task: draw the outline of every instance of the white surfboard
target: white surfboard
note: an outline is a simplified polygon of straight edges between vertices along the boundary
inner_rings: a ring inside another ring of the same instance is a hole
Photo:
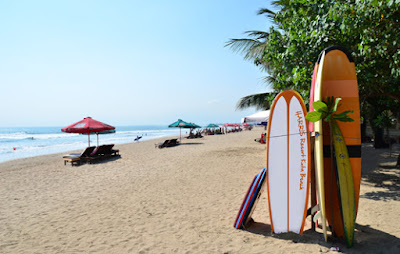
[[[267,134],[267,185],[269,200],[269,207],[271,222],[271,228],[274,233],[293,232],[302,234],[307,210],[309,184],[310,158],[310,142],[308,130],[308,124],[305,119],[306,112],[306,108],[300,95],[292,90],[280,92],[275,99],[271,108]]]

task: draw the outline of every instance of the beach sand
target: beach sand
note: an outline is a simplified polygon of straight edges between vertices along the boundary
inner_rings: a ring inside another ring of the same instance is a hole
[[[400,253],[400,170],[395,168],[398,149],[389,157],[388,149],[374,150],[370,144],[363,144],[363,162],[361,192],[354,247],[347,249],[344,240],[329,238],[329,242],[324,242],[321,230],[311,231],[310,216],[307,219],[303,236],[290,233],[277,235],[271,233],[267,196],[265,191],[253,214],[254,223],[245,230],[234,229],[233,224],[246,191],[254,176],[266,165],[266,146],[255,142],[262,130],[257,128],[254,130],[215,136],[206,136],[201,139],[183,140],[180,146],[161,149],[155,148],[154,144],[165,139],[153,140],[115,146],[120,150],[121,158],[90,165],[64,166],[61,153],[0,163],[0,253],[310,253],[329,252],[331,247],[338,247],[344,253]]]

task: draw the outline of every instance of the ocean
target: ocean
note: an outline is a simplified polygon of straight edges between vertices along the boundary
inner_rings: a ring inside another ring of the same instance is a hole
[[[88,136],[86,135],[67,133],[61,132],[61,127],[0,127],[0,162],[16,159],[63,152],[84,149],[88,144]],[[164,137],[179,135],[179,128],[169,128],[166,126],[144,126],[117,126],[115,133],[99,135],[99,145],[106,144],[119,144],[135,142],[134,139],[138,136],[143,136],[138,142],[142,141]],[[94,134],[90,136],[90,142],[91,146],[97,146],[97,135]],[[186,133],[187,129],[183,129],[182,134]]]

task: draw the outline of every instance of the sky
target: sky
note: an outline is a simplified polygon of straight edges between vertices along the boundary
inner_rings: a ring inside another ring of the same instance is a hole
[[[266,75],[250,61],[243,60],[243,56],[224,46],[232,38],[246,38],[244,32],[250,30],[268,30],[271,25],[266,17],[257,15],[259,8],[271,8],[267,0],[205,0],[201,1],[155,0],[64,1],[19,0],[0,2],[0,112],[0,126],[8,127],[27,126],[66,126],[89,116],[95,119],[115,126],[130,125],[166,125],[180,119],[198,124],[240,122],[242,117],[257,112],[255,108],[236,110],[236,105],[240,98],[250,94],[271,91],[262,79]]]

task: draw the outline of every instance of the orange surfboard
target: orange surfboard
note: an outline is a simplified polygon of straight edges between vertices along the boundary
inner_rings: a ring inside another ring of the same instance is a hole
[[[361,174],[361,141],[360,118],[360,112],[358,86],[354,61],[347,50],[338,46],[333,46],[324,50],[325,56],[323,71],[322,90],[322,97],[324,101],[328,97],[342,98],[337,114],[347,110],[355,111],[348,116],[353,119],[353,122],[337,122],[342,133],[348,151],[353,177],[356,212],[358,208]],[[324,174],[325,198],[326,217],[336,236],[344,238],[345,237],[340,206],[340,199],[338,193],[336,172],[331,159],[330,142],[330,132],[329,125],[324,123],[323,132]],[[317,63],[321,61],[321,55]]]

